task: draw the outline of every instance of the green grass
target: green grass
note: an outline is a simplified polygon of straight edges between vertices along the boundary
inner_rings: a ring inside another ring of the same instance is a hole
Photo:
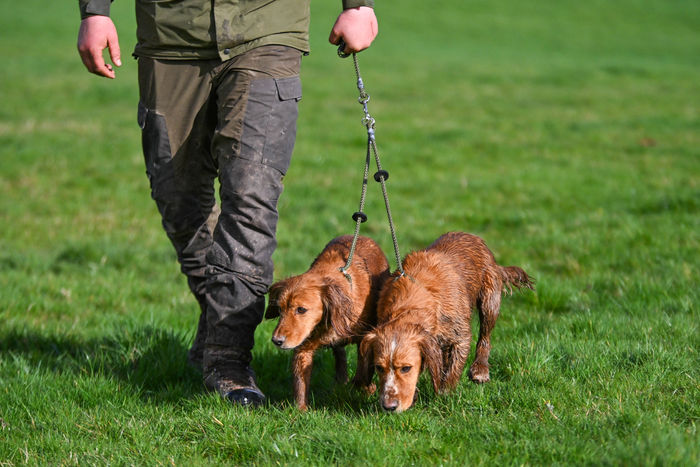
[[[359,56],[384,168],[391,172],[388,188],[402,254],[423,247],[447,230],[464,230],[483,236],[501,264],[519,264],[537,279],[537,291],[506,296],[494,334],[490,384],[475,386],[465,377],[454,394],[436,397],[424,375],[417,405],[402,416],[383,415],[375,399],[332,384],[331,353],[322,352],[315,363],[311,410],[303,415],[293,407],[288,355],[268,342],[274,323],[265,321],[256,331],[255,368],[271,406],[254,412],[232,407],[203,390],[199,375],[184,364],[198,312],[149,197],[136,122],[136,63],[128,57],[135,37],[131,1],[113,3],[125,63],[114,82],[87,75],[74,48],[79,15],[75,3],[26,0],[0,15],[0,356],[0,465],[37,464],[345,464],[540,464],[700,465],[700,313],[700,34],[700,4],[675,0],[492,2],[377,2],[380,34],[373,48]],[[295,155],[280,205],[279,248],[275,255],[277,278],[302,272],[331,237],[352,232],[364,160],[364,135],[351,61],[338,59],[325,39],[340,2],[313,2],[312,53],[303,63],[304,90]],[[378,185],[370,184],[363,232],[377,239],[392,259],[392,246]]]

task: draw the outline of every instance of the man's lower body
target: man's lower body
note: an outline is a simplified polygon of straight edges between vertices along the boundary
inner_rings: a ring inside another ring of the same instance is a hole
[[[282,46],[262,46],[225,62],[217,60],[165,60],[139,58],[139,82],[140,96],[138,120],[142,130],[142,143],[151,192],[162,217],[163,226],[177,253],[178,260],[201,310],[196,337],[189,354],[190,363],[202,369],[205,385],[235,403],[258,404],[265,399],[250,368],[255,329],[262,319],[265,303],[264,295],[273,278],[272,254],[276,246],[277,202],[282,190],[282,179],[288,168],[296,134],[297,104],[302,95],[299,75],[301,52]],[[220,208],[216,204],[215,182],[218,178],[220,186]]]

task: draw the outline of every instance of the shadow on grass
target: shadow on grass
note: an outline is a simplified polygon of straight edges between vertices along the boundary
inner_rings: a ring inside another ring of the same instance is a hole
[[[63,374],[72,374],[84,378],[114,378],[123,383],[132,393],[146,402],[158,404],[173,404],[207,394],[202,382],[201,373],[187,365],[187,353],[190,339],[173,331],[145,326],[125,329],[120,334],[93,338],[78,336],[43,333],[30,329],[18,329],[0,330],[0,356],[14,358],[14,365],[24,367],[24,371],[53,372]],[[369,402],[366,396],[357,392],[349,385],[338,385],[333,380],[333,358],[330,352],[320,351],[316,357],[312,381],[312,407],[316,409],[339,410],[343,412],[358,412],[367,409]],[[283,352],[260,343],[255,350],[253,363],[261,389],[265,392],[271,405],[280,408],[294,406],[290,365],[292,352]]]
[[[79,336],[43,334],[29,329],[0,331],[0,353],[19,357],[19,364],[34,369],[64,374],[70,373],[90,378],[95,377],[115,378],[123,382],[142,398],[156,402],[169,402],[183,398],[190,398],[204,391],[199,373],[186,364],[187,349],[184,337],[168,331],[147,326],[139,328],[126,330],[118,336],[106,336],[92,339]]]

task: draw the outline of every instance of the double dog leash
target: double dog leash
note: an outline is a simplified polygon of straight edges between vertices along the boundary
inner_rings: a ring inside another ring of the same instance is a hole
[[[367,220],[367,215],[363,212],[366,196],[371,155],[373,154],[377,169],[373,177],[376,182],[380,183],[382,191],[394,249],[399,277],[405,274],[402,267],[400,253],[386,188],[386,181],[389,177],[389,173],[382,168],[375,138],[375,120],[368,111],[368,103],[371,96],[366,92],[360,72],[356,53],[352,53],[359,94],[358,102],[362,105],[364,115],[361,121],[367,130],[367,148],[365,161],[364,174],[358,211],[353,214],[352,218],[355,222],[355,229],[352,243],[347,262],[340,270],[351,283],[351,275],[347,272],[351,265],[360,231],[360,225]],[[346,58],[351,55],[344,52],[345,45],[342,41],[338,47],[338,55],[342,58]]]

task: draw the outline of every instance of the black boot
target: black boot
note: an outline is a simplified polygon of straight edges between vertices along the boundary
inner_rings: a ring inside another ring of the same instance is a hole
[[[204,384],[210,391],[215,391],[223,398],[235,404],[246,406],[259,406],[265,402],[265,396],[256,384],[255,375],[249,364],[251,359],[250,352],[208,346],[204,352]]]

